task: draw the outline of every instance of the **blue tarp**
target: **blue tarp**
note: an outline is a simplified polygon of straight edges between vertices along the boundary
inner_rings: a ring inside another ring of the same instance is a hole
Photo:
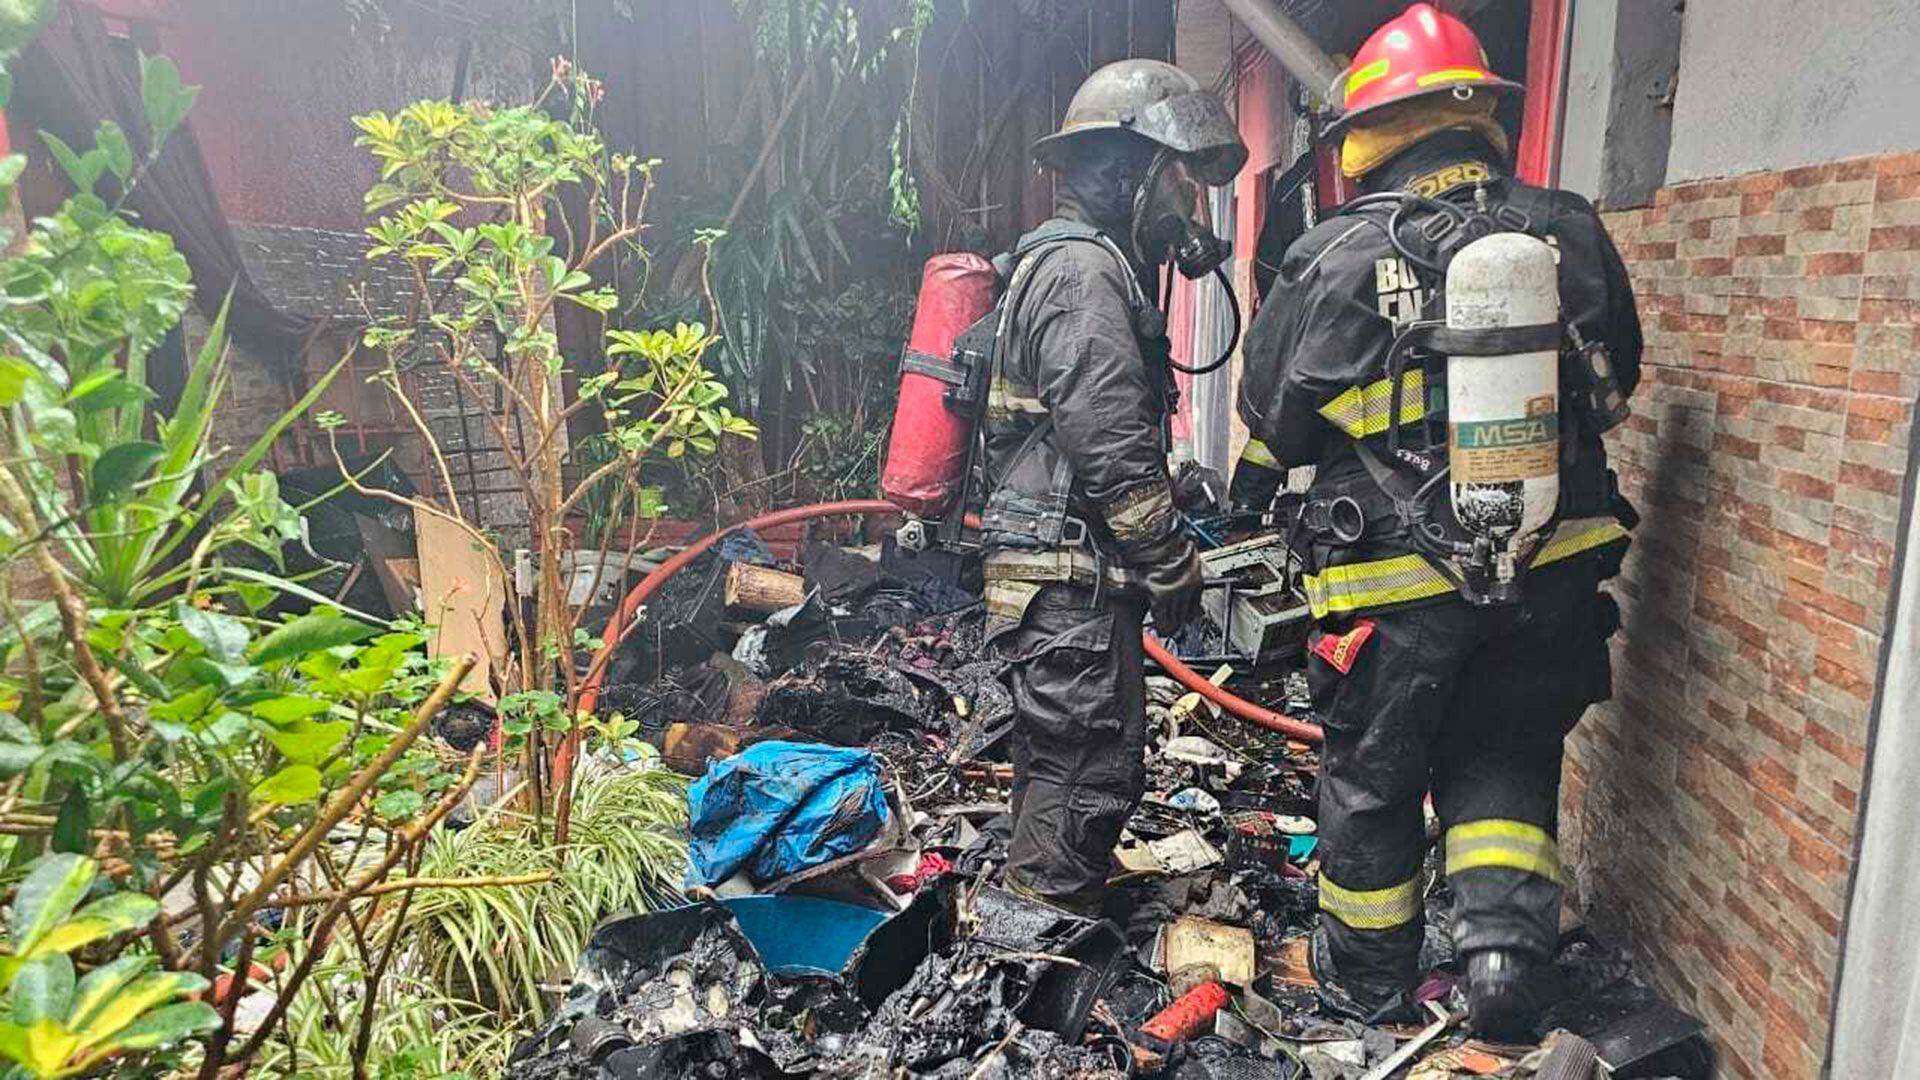
[[[889,818],[880,766],[871,752],[823,745],[775,741],[758,744],[713,766],[689,789],[691,846],[688,886],[716,886],[744,868],[754,884],[763,884],[861,850],[873,841]]]

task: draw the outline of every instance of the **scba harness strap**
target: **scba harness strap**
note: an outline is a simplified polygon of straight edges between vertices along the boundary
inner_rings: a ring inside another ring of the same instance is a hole
[[[1496,539],[1461,526],[1446,507],[1450,467],[1443,443],[1436,445],[1430,436],[1417,450],[1402,446],[1402,425],[1429,420],[1445,408],[1427,400],[1431,391],[1424,364],[1408,364],[1415,355],[1483,357],[1539,353],[1568,354],[1568,333],[1564,322],[1461,330],[1431,317],[1402,329],[1387,352],[1385,377],[1363,387],[1351,387],[1321,408],[1322,415],[1352,439],[1356,454],[1373,482],[1390,500],[1394,515],[1415,551],[1407,555],[1328,567],[1307,579],[1310,604],[1316,616],[1395,605],[1456,592],[1474,604],[1517,599],[1519,582],[1532,567],[1624,538],[1619,522],[1585,523],[1575,529],[1561,529],[1558,506],[1547,523],[1511,549],[1499,550]],[[1474,211],[1417,194],[1371,196],[1371,206],[1395,205],[1384,227],[1391,243],[1408,263],[1431,277],[1426,306],[1428,314],[1444,309],[1444,281],[1453,257],[1473,241],[1502,231],[1537,235],[1527,214],[1509,206],[1487,209],[1485,185],[1476,185]],[[1433,216],[1411,224],[1428,250],[1412,251],[1401,241],[1402,215],[1415,206],[1434,208]],[[1337,548],[1357,543],[1368,530],[1362,527],[1314,530],[1319,538]],[[1568,365],[1561,363],[1562,400],[1578,408],[1595,397],[1577,384],[1567,393]],[[1611,425],[1587,416],[1588,424],[1601,432]],[[1368,441],[1384,434],[1385,454]]]

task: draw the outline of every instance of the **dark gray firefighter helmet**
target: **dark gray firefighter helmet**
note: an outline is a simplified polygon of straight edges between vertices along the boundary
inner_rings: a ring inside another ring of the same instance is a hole
[[[1244,165],[1249,155],[1232,119],[1217,95],[1203,88],[1196,78],[1172,64],[1150,59],[1127,59],[1108,64],[1091,73],[1071,98],[1060,130],[1035,142],[1032,153],[1038,162],[1052,168],[1062,168],[1073,152],[1075,139],[1084,133],[1102,130],[1129,130],[1167,149],[1187,155],[1195,175],[1209,185],[1220,186],[1230,181]]]

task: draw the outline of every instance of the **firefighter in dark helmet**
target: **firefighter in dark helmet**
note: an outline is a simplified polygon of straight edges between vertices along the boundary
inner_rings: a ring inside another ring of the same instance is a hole
[[[1454,894],[1453,947],[1466,972],[1472,1023],[1495,1038],[1529,1035],[1542,1005],[1529,972],[1548,961],[1557,941],[1562,884],[1555,826],[1563,739],[1588,706],[1610,696],[1609,639],[1619,611],[1598,585],[1618,571],[1633,517],[1608,468],[1600,434],[1622,419],[1639,371],[1642,337],[1624,266],[1591,205],[1577,195],[1527,186],[1510,177],[1507,136],[1492,115],[1498,97],[1521,89],[1491,74],[1476,37],[1460,20],[1417,2],[1370,37],[1344,76],[1341,167],[1369,193],[1295,241],[1248,337],[1239,411],[1277,468],[1317,466],[1295,534],[1309,566],[1304,585],[1317,622],[1309,642],[1308,679],[1326,734],[1318,796],[1322,860],[1313,962],[1329,1003],[1365,1014],[1388,1009],[1414,984],[1423,943],[1424,800],[1429,793],[1443,833],[1444,866]],[[1559,491],[1553,515],[1498,581],[1481,562],[1448,495],[1470,453],[1450,446],[1447,401],[1464,417],[1470,384],[1464,373],[1445,386],[1450,356],[1519,353],[1523,337],[1558,395],[1558,414],[1523,418]],[[1413,322],[1442,318],[1446,266],[1472,240],[1499,232],[1523,232],[1550,246],[1534,264],[1550,310],[1556,263],[1559,319],[1504,332],[1460,333],[1447,348],[1401,354],[1394,341]]]
[[[1011,887],[1067,908],[1098,908],[1121,827],[1143,792],[1145,727],[1142,624],[1150,610],[1156,626],[1181,626],[1195,614],[1203,579],[1198,555],[1174,505],[1166,460],[1167,344],[1152,285],[1168,263],[1197,278],[1227,256],[1206,215],[1205,186],[1229,182],[1248,158],[1234,124],[1218,99],[1184,71],[1159,61],[1127,59],[1094,71],[1071,100],[1061,131],[1036,143],[1034,157],[1056,175],[1055,216],[1021,240],[1000,266],[1006,282],[997,350],[983,421],[983,578],[992,647],[1012,664],[1007,679],[1015,702],[1013,828],[1006,870]]]

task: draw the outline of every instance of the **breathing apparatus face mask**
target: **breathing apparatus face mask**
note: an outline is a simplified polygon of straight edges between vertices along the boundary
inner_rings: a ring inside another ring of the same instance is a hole
[[[1225,263],[1230,254],[1230,245],[1214,233],[1206,188],[1196,176],[1185,156],[1163,149],[1156,154],[1134,198],[1131,235],[1135,255],[1147,266],[1173,262],[1184,276],[1192,280],[1204,277]]]

